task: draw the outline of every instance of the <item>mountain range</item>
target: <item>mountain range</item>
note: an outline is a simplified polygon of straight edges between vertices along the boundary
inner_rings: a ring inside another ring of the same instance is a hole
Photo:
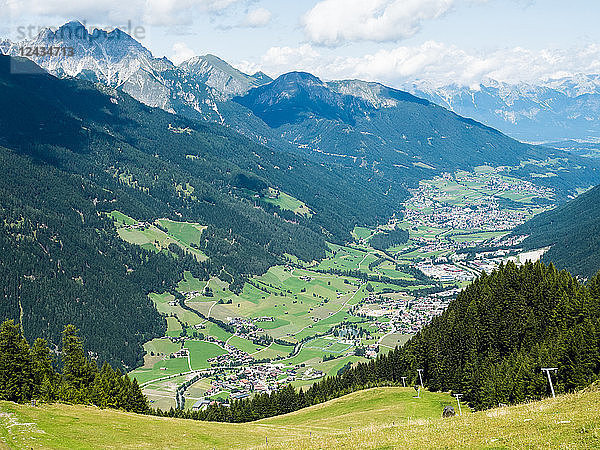
[[[512,166],[516,177],[537,177],[537,181],[557,189],[562,199],[572,192],[575,186],[588,186],[600,180],[589,167],[595,164],[588,159],[572,158],[567,152],[519,143],[494,129],[438,106],[436,102],[376,83],[352,80],[326,82],[308,73],[298,72],[284,74],[273,80],[261,72],[248,76],[214,55],[195,57],[177,66],[165,58],[154,58],[149,50],[122,31],[87,30],[80,22],[70,22],[54,31],[46,30],[29,42],[0,44],[0,48],[5,54],[18,55],[20,47],[65,46],[75,49],[72,57],[31,57],[34,61],[50,73],[59,77],[76,77],[117,89],[147,105],[190,118],[224,125],[271,149],[297,154],[321,164],[361,171],[385,186],[389,195],[401,195],[405,188],[433,175],[458,169],[469,169],[482,164]],[[533,166],[519,167],[522,160],[544,161],[549,158],[569,160],[560,180],[547,176],[546,168]]]
[[[154,58],[150,51],[133,38],[118,29],[108,32],[96,29],[90,32],[79,22],[73,21],[55,30],[46,29],[32,40],[16,43],[0,40],[0,51],[6,54],[17,55],[22,46],[66,46],[75,48],[75,56],[67,58],[33,57],[35,62],[56,76],[75,76],[119,88],[147,105],[159,107],[168,111],[193,115],[208,120],[226,123],[250,135],[257,134],[263,139],[274,140],[272,133],[257,126],[248,127],[236,116],[245,114],[237,108],[230,112],[231,104],[222,105],[235,96],[243,96],[252,88],[274,81],[262,72],[251,75],[245,74],[214,55],[197,56],[177,66],[166,58]],[[528,142],[550,142],[566,140],[597,140],[600,136],[600,75],[579,74],[571,77],[544,80],[534,83],[508,83],[489,79],[477,85],[471,86],[456,84],[440,85],[424,80],[407,83],[402,86],[408,92],[442,106],[462,116],[474,119],[517,139]],[[366,100],[375,108],[390,108],[393,103],[385,94],[388,87],[347,82],[343,85],[333,83],[332,89]]]
[[[491,79],[474,86],[465,86],[457,84],[437,85],[426,81],[414,82],[403,86],[410,92],[447,108],[463,116],[469,117],[499,130],[517,139],[529,142],[549,142],[569,140],[597,141],[600,136],[600,75],[579,74],[574,76],[557,79],[544,80],[536,83],[509,83],[496,81]]]

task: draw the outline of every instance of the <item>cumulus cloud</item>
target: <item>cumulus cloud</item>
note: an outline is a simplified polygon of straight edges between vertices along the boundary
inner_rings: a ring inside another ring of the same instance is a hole
[[[569,49],[552,49],[532,50],[519,47],[499,49],[488,51],[468,51],[455,46],[433,41],[429,41],[417,46],[402,46],[356,57],[331,57],[329,52],[322,53],[324,49],[318,50],[308,44],[298,47],[273,47],[264,54],[258,63],[243,62],[239,68],[248,72],[260,70],[274,76],[293,70],[304,70],[326,79],[345,79],[354,78],[382,82],[392,86],[403,87],[420,80],[425,80],[436,86],[455,84],[473,86],[490,79],[506,82],[534,82],[543,79],[563,77],[579,73],[600,73],[600,45],[595,44]]]
[[[400,47],[387,51],[380,51],[374,54],[347,61],[350,66],[355,68],[355,73],[372,79],[383,79],[391,82],[400,83],[418,79],[430,81],[438,85],[453,83],[465,85],[474,85],[489,79],[513,83],[522,81],[531,82],[549,78],[556,78],[579,73],[598,73],[600,69],[600,46],[596,44],[572,49],[552,49],[532,50],[519,47],[500,49],[492,51],[469,52],[456,46],[430,41],[416,47]]]
[[[321,56],[319,52],[312,48],[312,46],[306,44],[299,47],[272,47],[266,52],[262,58],[262,62],[270,66],[293,66],[298,61],[302,61],[303,64],[312,64],[317,62],[319,57]]]
[[[259,62],[246,60],[236,64],[236,68],[246,73],[255,73],[259,71],[276,75],[296,70],[304,70],[316,73],[322,73],[327,70],[323,64],[324,61],[321,54],[309,44],[305,44],[299,47],[272,47],[261,57]]]
[[[241,25],[245,27],[254,28],[258,28],[263,27],[269,24],[272,18],[272,13],[268,10],[264,8],[260,7],[259,8],[253,9],[248,12]]]
[[[458,0],[322,0],[313,7],[303,18],[304,31],[309,41],[319,45],[336,46],[351,41],[373,41],[377,42],[396,41],[412,36],[419,31],[424,21],[437,18],[448,12]]]
[[[183,42],[176,42],[172,48],[173,52],[170,59],[177,65],[195,56],[195,52],[191,49]]]

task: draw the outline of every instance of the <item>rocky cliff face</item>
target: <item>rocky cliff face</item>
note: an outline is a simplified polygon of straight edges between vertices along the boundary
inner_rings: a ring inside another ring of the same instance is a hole
[[[67,23],[54,31],[46,28],[35,39],[17,43],[6,41],[0,42],[0,50],[4,53],[19,57],[21,47],[44,48],[52,47],[73,49],[72,55],[61,52],[57,55],[30,55],[31,59],[50,73],[59,77],[76,77],[116,88],[130,95],[148,106],[157,107],[173,113],[184,113],[199,119],[223,123],[224,119],[220,113],[218,103],[226,100],[233,95],[244,93],[251,87],[270,80],[260,76],[256,78],[242,73],[215,57],[197,57],[177,67],[166,58],[155,58],[150,51],[126,33],[117,29],[111,32],[95,29],[90,31],[82,24],[76,21]]]

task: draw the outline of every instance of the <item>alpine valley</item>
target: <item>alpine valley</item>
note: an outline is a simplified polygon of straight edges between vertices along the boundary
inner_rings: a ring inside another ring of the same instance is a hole
[[[214,55],[197,56],[177,65],[152,53],[124,31],[89,30],[77,21],[46,30],[30,41],[0,40],[0,409],[9,421],[26,420],[36,425],[28,436],[14,434],[5,423],[4,444],[22,447],[42,442],[41,447],[78,446],[64,439],[64,422],[73,414],[105,432],[112,422],[127,423],[128,440],[89,438],[90,446],[167,446],[152,439],[178,429],[174,447],[266,445],[263,430],[273,430],[277,446],[321,446],[303,442],[306,432],[331,439],[329,446],[353,446],[355,434],[338,434],[356,422],[363,434],[375,418],[393,428],[412,419],[428,421],[454,400],[448,392],[464,394],[467,411],[518,404],[548,396],[546,375],[539,370],[557,364],[562,368],[554,375],[558,394],[569,394],[553,402],[568,411],[595,400],[600,371],[600,162],[593,141],[599,137],[598,78],[593,75],[550,81],[542,85],[511,85],[491,81],[473,89],[458,86],[435,87],[419,81],[405,91],[362,80],[323,80],[307,72],[289,72],[272,79],[264,73],[246,74]],[[598,443],[597,415],[582,407],[569,438]],[[554,415],[523,426],[522,406],[502,410],[525,428],[535,425],[547,431]],[[65,406],[66,402],[168,417],[159,423],[156,418]],[[23,48],[73,48],[73,55],[25,55]],[[198,424],[178,419],[247,423],[263,419],[260,426]],[[473,414],[486,437],[491,426],[485,416]],[[430,389],[414,398],[406,383]],[[8,402],[43,401],[39,410]],[[430,440],[453,434],[428,427]],[[390,448],[401,445],[400,434],[385,439]],[[360,435],[362,446],[375,446],[376,438]],[[245,434],[249,441],[227,437],[231,429]],[[198,441],[178,441],[189,432]],[[523,143],[561,141],[560,145]],[[523,440],[522,447],[542,444]]]

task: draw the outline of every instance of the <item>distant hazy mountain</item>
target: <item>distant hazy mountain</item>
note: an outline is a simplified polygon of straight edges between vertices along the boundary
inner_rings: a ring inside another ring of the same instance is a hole
[[[428,99],[461,115],[472,118],[497,129],[515,138],[529,142],[545,142],[569,139],[591,140],[600,138],[600,75],[578,75],[573,77],[546,81],[535,84],[522,83],[516,84],[509,84],[491,80],[474,87],[468,87],[452,84],[446,86],[438,87],[426,82],[413,83],[406,88],[416,95]]]
[[[588,141],[582,140],[566,140],[562,141],[552,142],[547,145],[553,148],[568,151],[569,153],[576,154],[582,156],[600,158],[600,141],[596,139]]]

